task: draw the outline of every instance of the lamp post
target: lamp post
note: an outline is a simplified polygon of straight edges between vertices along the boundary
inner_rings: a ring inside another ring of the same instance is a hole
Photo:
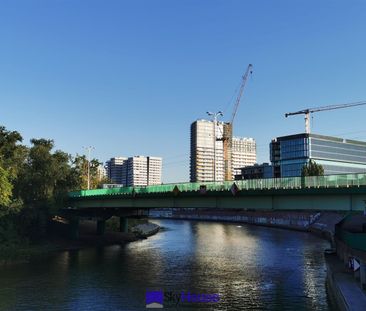
[[[213,169],[214,183],[216,180],[216,126],[218,118],[218,116],[223,116],[223,112],[219,111],[215,113],[209,112],[207,112],[208,115],[212,117],[213,125],[213,146],[214,150],[213,165]]]
[[[88,151],[88,159],[87,176],[87,189],[90,190],[90,158],[91,150],[94,150],[95,148],[91,146],[87,146],[89,147],[83,147],[84,149]]]

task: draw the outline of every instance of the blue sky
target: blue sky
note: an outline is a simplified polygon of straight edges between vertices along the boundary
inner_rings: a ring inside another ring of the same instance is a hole
[[[238,136],[253,137],[258,143],[258,162],[268,161],[268,144],[273,137],[305,131],[302,115],[284,119],[284,113],[311,107],[366,100],[366,2],[361,0],[344,1],[330,0],[263,0],[259,1],[233,0],[147,0],[121,1],[0,0],[0,123],[9,129],[21,131],[26,144],[31,137],[55,139],[56,147],[72,154],[83,153],[82,146],[95,146],[92,156],[104,161],[113,156],[151,155],[164,157],[163,182],[183,181],[189,179],[189,129],[192,121],[205,117],[205,112],[223,110],[229,121],[233,105],[232,99],[248,64],[254,64],[253,74],[247,85],[235,123],[234,133]],[[313,132],[350,138],[366,140],[365,116],[366,106],[313,114]]]

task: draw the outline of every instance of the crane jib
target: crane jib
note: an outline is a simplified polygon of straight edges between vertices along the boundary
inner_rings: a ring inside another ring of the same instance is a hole
[[[310,113],[339,109],[353,107],[357,106],[366,105],[366,101],[362,101],[358,102],[344,104],[330,105],[321,107],[304,109],[296,112],[285,113],[285,117],[287,118],[289,116],[300,114],[305,114],[305,129],[306,133],[310,133],[310,119],[309,117]]]

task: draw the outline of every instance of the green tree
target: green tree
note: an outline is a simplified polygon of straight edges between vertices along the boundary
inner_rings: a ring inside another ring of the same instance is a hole
[[[323,169],[322,165],[318,164],[314,161],[312,159],[302,167],[301,175],[302,177],[309,176],[323,176],[324,174],[324,167]]]
[[[31,141],[32,145],[27,158],[23,166],[19,177],[20,181],[19,182],[18,193],[25,203],[32,206],[43,205],[57,201],[60,201],[67,191],[74,189],[77,185],[77,181],[73,176],[73,172],[70,163],[70,155],[58,150],[52,154],[52,151],[54,144],[53,140],[39,139],[32,139]]]
[[[30,204],[37,202],[45,202],[52,196],[52,192],[55,182],[54,177],[55,170],[53,169],[52,156],[51,151],[54,144],[52,140],[40,139],[31,139],[32,147],[30,148],[28,157],[22,171],[21,180],[22,185],[20,194],[22,197],[25,203]]]
[[[5,169],[0,166],[0,207],[6,207],[10,205],[12,196],[12,191],[13,187],[9,180],[8,176],[9,174]]]
[[[73,160],[73,168],[75,176],[78,181],[78,189],[87,189],[88,179],[88,161],[85,155],[77,155]],[[96,159],[92,159],[90,162],[90,189],[94,189],[98,187],[103,180],[100,179],[98,172],[98,167],[102,164]]]
[[[20,169],[26,158],[27,154],[27,148],[19,143],[23,142],[22,141],[22,136],[16,131],[8,131],[4,126],[0,126],[0,163],[4,169],[8,171],[8,177],[11,182],[15,181],[18,175]]]
[[[25,146],[21,145],[22,139],[21,135],[16,131],[8,131],[4,126],[0,126],[0,197],[1,215],[7,214],[9,212],[13,209],[15,210],[21,206],[22,204],[21,200],[14,195],[14,190],[18,181],[19,172],[26,158],[28,150]]]

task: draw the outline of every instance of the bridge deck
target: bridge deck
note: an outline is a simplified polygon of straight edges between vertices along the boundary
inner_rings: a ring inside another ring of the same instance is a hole
[[[70,199],[93,197],[98,196],[134,196],[140,194],[148,195],[161,194],[196,193],[198,194],[214,192],[214,193],[221,192],[221,193],[228,192],[235,194],[239,192],[262,191],[267,191],[281,193],[281,190],[296,190],[300,193],[304,190],[309,191],[311,189],[337,189],[366,187],[366,174],[343,174],[341,175],[317,176],[264,179],[242,180],[235,181],[196,183],[181,183],[157,185],[142,187],[122,187],[105,189],[83,190],[68,193]]]

